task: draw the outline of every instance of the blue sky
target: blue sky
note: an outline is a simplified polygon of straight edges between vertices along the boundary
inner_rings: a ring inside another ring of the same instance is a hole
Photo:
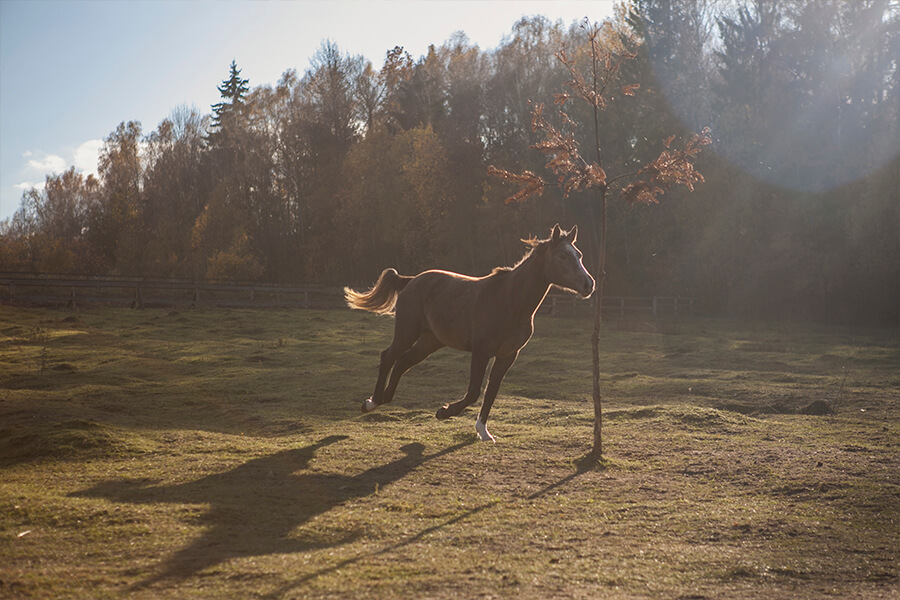
[[[520,16],[539,14],[568,24],[586,17],[599,22],[612,13],[613,0],[568,1],[484,0],[423,1],[271,0],[0,0],[0,221],[10,217],[19,206],[23,191],[32,185],[42,185],[47,174],[74,167],[86,173],[96,171],[96,156],[104,138],[122,121],[138,120],[147,134],[178,105],[195,106],[205,114],[218,99],[217,85],[227,77],[230,60],[235,59],[252,86],[275,83],[291,67],[302,73],[325,38],[334,41],[344,53],[364,56],[379,68],[387,50],[401,44],[416,58],[424,54],[429,44],[440,45],[456,31],[464,31],[472,42],[486,50],[496,47]]]

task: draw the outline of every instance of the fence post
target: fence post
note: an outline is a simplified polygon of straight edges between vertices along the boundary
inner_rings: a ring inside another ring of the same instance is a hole
[[[657,315],[657,297],[653,295],[652,300],[652,313],[655,318]]]
[[[625,314],[625,299],[623,296],[620,300],[620,318],[624,318]]]

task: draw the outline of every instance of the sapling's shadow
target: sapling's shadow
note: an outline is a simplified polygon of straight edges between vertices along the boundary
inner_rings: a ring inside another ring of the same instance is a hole
[[[347,543],[359,536],[351,531],[336,540],[306,540],[291,536],[292,532],[315,517],[356,498],[364,497],[402,478],[427,461],[453,452],[473,442],[460,443],[430,455],[424,455],[424,445],[416,443],[403,446],[404,456],[387,464],[373,468],[354,476],[334,474],[305,473],[317,450],[346,438],[346,436],[330,436],[311,445],[252,460],[226,472],[207,476],[188,483],[173,485],[154,485],[132,480],[114,480],[71,494],[80,497],[104,498],[112,501],[143,504],[168,503],[209,505],[209,510],[200,518],[206,529],[201,536],[163,561],[157,574],[136,584],[137,589],[169,578],[184,579],[232,558],[300,552]]]
[[[588,453],[575,461],[575,471],[557,481],[550,484],[527,497],[530,500],[534,500],[543,496],[556,489],[564,486],[579,477],[593,470],[606,470],[606,463],[601,459],[597,459],[592,453]]]

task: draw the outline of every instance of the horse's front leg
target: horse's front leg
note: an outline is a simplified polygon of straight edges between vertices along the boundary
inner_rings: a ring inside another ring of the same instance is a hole
[[[493,437],[487,430],[486,425],[493,402],[498,392],[501,383],[505,375],[514,363],[518,354],[518,350],[514,353],[496,358],[492,367],[482,406],[478,417],[475,426],[476,431],[481,441],[495,441]]]
[[[436,418],[441,419],[445,419],[459,415],[463,410],[475,402],[480,395],[484,377],[490,357],[485,353],[479,352],[473,350],[470,366],[470,378],[467,392],[464,398],[456,402],[442,406],[436,413]]]

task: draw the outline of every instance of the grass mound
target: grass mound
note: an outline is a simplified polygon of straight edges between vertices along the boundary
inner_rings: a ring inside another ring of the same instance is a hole
[[[133,451],[135,444],[131,435],[110,426],[86,420],[71,420],[63,422],[0,429],[0,464],[12,464],[42,460],[81,460],[91,458],[107,458]]]
[[[661,404],[652,406],[638,407],[608,411],[604,417],[610,420],[617,420],[628,421],[647,420],[670,424],[677,424],[700,430],[718,431],[757,423],[757,419],[735,412],[699,406],[683,405],[666,406]]]

